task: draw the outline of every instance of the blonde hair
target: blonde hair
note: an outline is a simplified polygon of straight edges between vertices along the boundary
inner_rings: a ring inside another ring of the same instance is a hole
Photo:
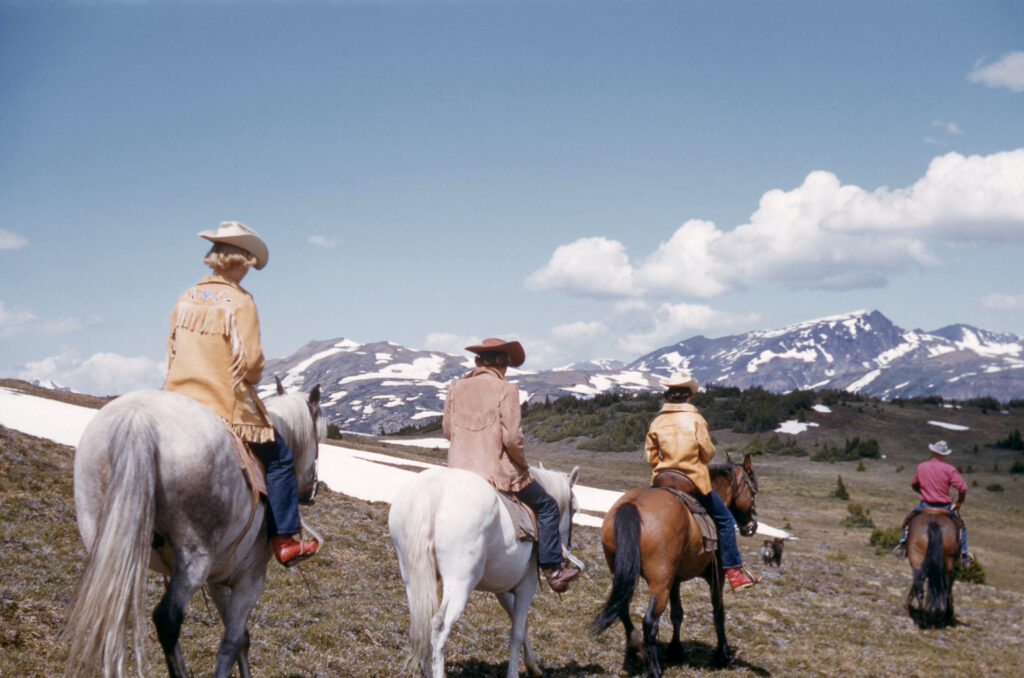
[[[238,265],[244,265],[248,267],[256,266],[257,257],[245,249],[227,243],[217,242],[211,248],[202,261],[215,272],[228,270]]]

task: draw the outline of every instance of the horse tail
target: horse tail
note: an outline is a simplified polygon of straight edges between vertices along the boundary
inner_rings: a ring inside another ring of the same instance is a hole
[[[156,454],[158,437],[155,426],[147,413],[132,412],[116,421],[107,437],[109,472],[109,480],[96,519],[96,533],[88,553],[86,563],[71,604],[64,637],[71,640],[65,677],[91,676],[101,671],[105,675],[123,675],[128,625],[138,672],[142,676],[144,633],[142,607],[155,512]]]
[[[925,604],[927,613],[933,623],[937,622],[945,617],[947,609],[947,604],[949,584],[946,577],[942,529],[938,523],[933,521],[928,526],[928,542],[923,563],[918,576],[927,579],[927,591]]]
[[[637,580],[641,572],[640,536],[641,530],[641,519],[637,507],[630,502],[620,506],[615,512],[613,525],[615,544],[615,554],[612,590],[604,607],[591,623],[591,629],[596,634],[603,633],[614,621],[628,617],[629,606],[633,597]]]
[[[432,620],[439,610],[438,579],[434,541],[434,526],[439,494],[435,485],[425,484],[400,494],[393,504],[389,517],[389,528],[398,556],[407,594],[410,618],[409,634],[410,648],[405,668],[429,666],[432,656]]]

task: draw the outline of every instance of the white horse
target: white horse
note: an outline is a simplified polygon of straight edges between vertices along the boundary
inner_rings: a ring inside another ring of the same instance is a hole
[[[233,438],[225,423],[204,405],[174,392],[147,390],[123,395],[102,408],[84,431],[74,459],[74,491],[78,525],[89,557],[74,597],[65,634],[71,640],[66,676],[96,675],[121,676],[125,670],[125,649],[129,624],[139,676],[143,669],[143,597],[146,567],[170,577],[166,592],[152,614],[171,678],[188,676],[178,639],[187,604],[195,592],[205,583],[223,621],[224,633],[217,653],[216,678],[228,678],[236,661],[242,677],[249,678],[247,620],[264,585],[267,563],[272,551],[265,531],[265,506],[253,494],[241,472]],[[278,394],[265,402],[272,421],[293,452],[301,503],[311,503],[315,494],[318,447],[326,426],[319,407],[319,385],[309,394],[284,395],[279,383]]]
[[[527,612],[540,580],[534,542],[517,540],[513,522],[493,487],[478,475],[464,470],[443,468],[424,471],[398,493],[389,512],[389,532],[397,552],[408,599],[410,615],[410,642],[409,665],[418,665],[423,677],[444,678],[444,649],[452,627],[463,612],[473,590],[493,593],[512,621],[509,639],[510,655],[507,676],[518,678],[521,648],[528,672],[534,676],[541,675],[527,635]],[[584,565],[567,553],[571,542],[571,519],[578,507],[572,489],[580,474],[577,466],[568,474],[531,467],[532,475],[558,503],[560,514],[559,530],[564,553],[581,570]],[[443,598],[438,602],[438,576],[443,583]]]

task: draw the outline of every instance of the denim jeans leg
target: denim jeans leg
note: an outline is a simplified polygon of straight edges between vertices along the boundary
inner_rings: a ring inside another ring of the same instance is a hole
[[[514,494],[521,501],[532,508],[536,514],[538,530],[538,562],[541,567],[558,567],[562,561],[561,541],[558,529],[560,516],[557,503],[537,481],[533,480],[530,484]]]
[[[263,465],[266,473],[268,515],[267,520],[268,536],[293,535],[300,531],[298,504],[297,484],[292,453],[281,435],[275,430],[275,441],[250,445]]]
[[[742,566],[742,561],[736,540],[736,525],[734,517],[716,492],[712,490],[706,495],[697,494],[696,498],[701,505],[709,514],[715,522],[718,534],[718,542],[720,562],[723,569],[729,569]]]

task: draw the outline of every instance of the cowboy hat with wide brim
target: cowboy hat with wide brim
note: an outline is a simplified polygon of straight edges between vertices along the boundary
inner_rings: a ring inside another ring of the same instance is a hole
[[[256,232],[239,222],[230,221],[221,223],[218,229],[202,231],[197,235],[212,242],[219,242],[233,245],[245,250],[255,256],[257,261],[254,267],[259,270],[265,266],[268,260],[268,247]]]
[[[525,362],[525,352],[521,344],[517,341],[508,341],[498,338],[488,338],[483,340],[480,344],[465,347],[465,350],[478,354],[486,352],[496,352],[505,353],[509,358],[509,366],[514,367],[519,367]]]
[[[929,450],[935,453],[940,455],[945,456],[949,455],[952,451],[944,440],[937,441],[939,442],[928,445]]]
[[[698,382],[688,371],[680,371],[660,380],[660,383],[667,388],[689,388],[691,392],[697,393],[698,387]]]

